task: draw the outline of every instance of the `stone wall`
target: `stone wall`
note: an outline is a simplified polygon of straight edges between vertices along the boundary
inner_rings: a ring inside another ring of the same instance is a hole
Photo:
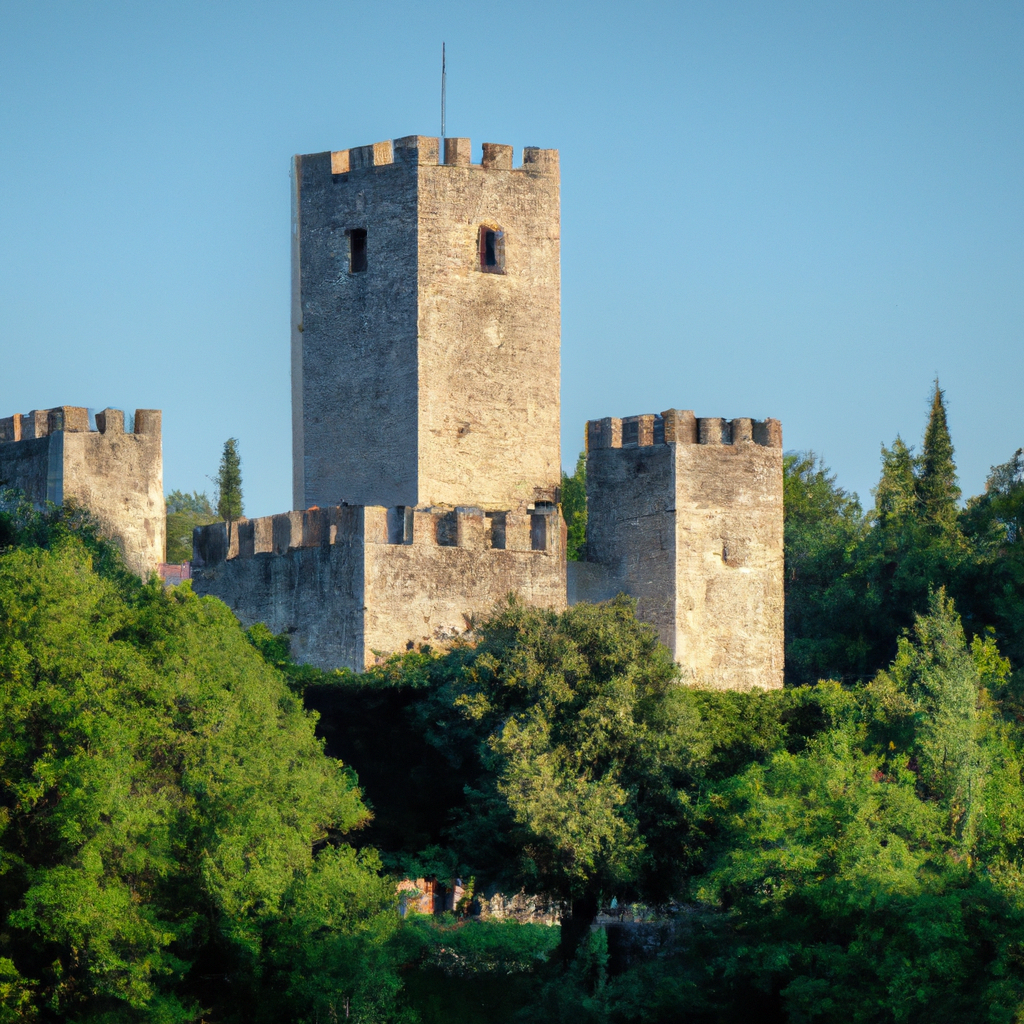
[[[557,151],[527,148],[519,168],[509,146],[485,145],[482,165],[471,165],[469,139],[446,139],[441,163],[437,138],[413,136],[371,146],[295,158],[293,245],[293,474],[295,507],[350,504],[452,508],[470,503],[488,510],[525,509],[536,501],[555,502],[560,481],[559,408],[560,283],[559,184]],[[502,265],[487,269],[481,265],[480,232],[486,228],[501,232]],[[356,270],[350,263],[352,231],[365,231],[366,270]]]
[[[264,621],[273,632],[289,632],[296,659],[326,669],[344,666],[361,671],[381,657],[423,643],[438,645],[466,632],[510,592],[532,604],[559,609],[565,606],[564,535],[557,514],[484,513],[476,508],[424,512],[401,508],[345,506],[319,509],[197,528],[194,541],[193,590],[224,599],[245,626]]]
[[[391,143],[367,154],[354,150],[347,173],[331,173],[336,162],[330,152],[294,158],[292,382],[294,507],[301,508],[347,504],[417,505],[417,165],[393,158]],[[350,233],[354,228],[367,231],[366,272],[351,273],[349,267]]]
[[[656,626],[663,642],[673,651],[686,679],[720,688],[781,687],[783,670],[783,532],[781,428],[777,421],[697,419],[689,412],[669,411],[660,415],[590,421],[587,431],[588,561],[599,564],[599,571],[578,570],[574,573],[573,598],[608,597],[616,588],[638,598],[638,616]]]
[[[95,415],[96,429],[91,428],[88,409],[80,407],[58,407],[0,419],[0,483],[20,489],[37,506],[49,500],[59,505],[70,498],[89,509],[104,535],[119,544],[129,568],[146,577],[163,561],[165,548],[165,506],[162,475],[161,414],[156,410],[136,410],[133,432],[125,433],[123,412],[109,409]]]
[[[522,166],[514,169],[512,146],[484,145],[482,165],[470,165],[470,139],[447,139],[443,164],[420,165],[419,218],[420,501],[440,505],[475,504],[487,509],[524,508],[533,501],[557,501],[561,478],[560,439],[560,225],[558,152],[553,150],[526,149]],[[481,269],[479,233],[485,228],[501,229],[504,252],[503,273],[486,272]]]

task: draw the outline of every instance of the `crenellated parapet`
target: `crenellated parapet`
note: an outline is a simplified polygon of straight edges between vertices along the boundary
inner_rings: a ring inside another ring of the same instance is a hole
[[[34,410],[25,414],[15,414],[0,419],[0,443],[39,439],[59,432],[76,433],[97,432],[103,434],[121,434],[125,432],[124,415],[122,411],[109,408],[95,414],[95,427],[91,426],[90,410],[84,407],[59,406],[50,409]],[[133,433],[159,436],[161,432],[161,411],[141,409],[135,412]]]
[[[70,499],[88,508],[104,534],[119,545],[130,568],[145,577],[163,562],[165,543],[165,509],[162,478],[161,411],[137,408],[126,433],[125,412],[109,408],[94,413],[85,407],[60,406],[0,418],[0,486],[16,489],[38,506],[50,501],[58,505]]]
[[[443,642],[463,633],[511,592],[530,604],[557,609],[565,608],[565,541],[562,522],[555,506],[527,512],[486,512],[472,506],[453,509],[340,505],[200,527],[195,530],[192,586],[198,594],[221,597],[247,626],[257,621],[290,635],[295,657],[324,668],[347,666],[360,671],[383,655],[421,644]]]
[[[468,506],[451,510],[345,505],[283,513],[270,516],[196,527],[193,538],[193,566],[202,567],[236,559],[248,559],[259,555],[282,556],[299,549],[358,543],[368,545],[401,546],[416,550],[434,548],[457,548],[470,551],[508,551],[556,554],[563,550],[560,518],[554,505],[530,512],[488,512]]]
[[[611,417],[588,421],[586,433],[587,451],[611,448],[648,447],[665,444],[735,445],[751,444],[782,449],[782,425],[777,419],[756,420],[748,418],[727,419],[715,417],[696,418],[692,411],[671,409],[659,414],[648,414],[619,418]]]
[[[482,143],[482,159],[480,164],[471,164],[471,140],[467,138],[440,138],[414,135],[357,147],[330,152],[331,175],[346,175],[355,171],[394,165],[472,167],[487,171],[515,171],[535,175],[559,175],[558,150],[524,146],[518,166],[514,161],[514,147],[510,145]]]

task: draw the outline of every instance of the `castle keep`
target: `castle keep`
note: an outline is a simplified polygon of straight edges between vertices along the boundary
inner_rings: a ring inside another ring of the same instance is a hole
[[[559,167],[557,151],[527,148],[516,167],[511,146],[484,144],[481,164],[471,164],[469,140],[411,136],[360,148],[295,157],[293,181],[292,337],[293,513],[196,529],[192,587],[225,600],[246,626],[258,621],[291,635],[298,659],[325,667],[362,669],[384,654],[462,633],[510,591],[533,604],[558,610],[579,600],[605,600],[623,591],[638,599],[638,616],[654,624],[688,680],[721,688],[780,687],[783,667],[782,437],[778,421],[699,419],[683,411],[591,421],[587,426],[588,561],[566,564],[564,527],[558,509],[561,458],[559,448]]]
[[[521,167],[514,167],[512,146],[484,144],[482,165],[471,165],[469,139],[446,139],[441,163],[437,138],[413,136],[361,148],[294,158],[292,311],[293,499],[296,508],[348,504],[417,507],[473,505],[486,510],[524,510],[535,502],[556,502],[561,472],[559,431],[560,307],[559,173],[557,151],[526,148]]]
[[[49,501],[59,505],[70,498],[89,509],[103,532],[121,548],[128,567],[145,578],[163,561],[165,546],[165,507],[162,476],[161,413],[157,410],[136,410],[133,429],[126,433],[123,411],[108,409],[96,414],[93,423],[87,408],[63,406],[0,419],[0,488],[18,488],[30,501],[40,506]]]

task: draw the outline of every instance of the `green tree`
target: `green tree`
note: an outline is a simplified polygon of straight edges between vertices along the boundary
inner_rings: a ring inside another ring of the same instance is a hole
[[[961,493],[957,480],[953,446],[948,428],[944,394],[936,378],[929,418],[923,441],[919,475],[917,479],[917,491],[923,518],[936,529],[948,532],[956,529]]]
[[[992,467],[983,495],[970,499],[961,518],[962,527],[971,546],[973,558],[959,584],[958,597],[971,611],[975,622],[993,627],[1000,646],[1019,670],[1024,669],[1024,452],[1019,448],[1006,463]]]
[[[862,673],[863,641],[856,626],[864,611],[863,584],[858,578],[855,556],[868,528],[857,497],[837,486],[835,476],[814,452],[786,454],[783,461],[786,646],[786,677],[791,683],[812,683],[823,676],[848,675]]]
[[[230,523],[243,516],[243,502],[240,459],[237,447],[237,439],[231,438],[225,442],[217,477],[218,498],[217,505],[217,514],[226,522]]]
[[[567,559],[572,560],[581,560],[585,558],[587,515],[586,472],[586,453],[581,452],[577,460],[574,474],[570,476],[563,471],[561,496],[562,512],[567,528]]]
[[[927,607],[931,591],[944,587],[961,605],[974,633],[993,623],[991,614],[983,610],[984,572],[979,571],[979,551],[987,542],[979,541],[974,552],[963,530],[952,445],[946,418],[944,396],[936,381],[921,456],[897,436],[891,447],[882,447],[882,471],[868,516],[862,516],[855,499],[839,489],[823,464],[806,455],[787,456],[784,465],[786,572],[787,680],[807,684],[817,678],[867,679],[892,660],[898,638]],[[981,536],[987,533],[981,512],[974,522]]]
[[[901,643],[895,662],[868,686],[844,691],[832,682],[814,687],[820,707],[832,709],[800,744],[792,734],[786,748],[722,781],[708,797],[716,851],[709,873],[695,879],[692,891],[704,905],[728,916],[730,926],[706,955],[712,987],[729,994],[721,979],[742,979],[762,990],[767,1013],[777,993],[779,1019],[795,1021],[972,1021],[983,1006],[988,1020],[1014,1020],[1024,997],[1024,973],[1016,956],[1024,934],[1024,907],[1018,863],[1023,835],[1020,742],[987,701],[986,688],[1006,676],[1007,666],[989,640],[968,645],[951,602],[938,592]]]
[[[192,539],[193,531],[196,527],[216,522],[218,518],[206,493],[195,492],[191,493],[175,490],[166,498],[166,534],[167,538],[166,561],[172,563],[189,561],[192,556]]]
[[[474,876],[507,887],[551,894],[571,904],[571,916],[562,923],[564,959],[569,960],[596,914],[600,896],[643,894],[649,899],[664,898],[674,890],[688,863],[687,803],[682,785],[708,748],[690,692],[679,685],[677,667],[651,627],[635,620],[633,602],[623,596],[604,606],[580,604],[561,614],[521,606],[514,600],[481,627],[477,646],[454,651],[432,667],[433,683],[418,711],[429,739],[464,768],[467,802],[451,832],[451,842]]]
[[[391,1007],[398,984],[386,943],[396,927],[393,886],[380,876],[374,852],[353,853],[342,838],[368,818],[351,770],[324,755],[312,716],[246,639],[232,613],[217,600],[194,597],[187,585],[169,592],[117,570],[116,556],[93,558],[104,549],[77,513],[36,513],[19,506],[0,517],[6,549],[0,553],[0,924],[0,1015],[7,1019],[113,1021],[273,1020],[342,1017],[344,999],[362,1020]]]

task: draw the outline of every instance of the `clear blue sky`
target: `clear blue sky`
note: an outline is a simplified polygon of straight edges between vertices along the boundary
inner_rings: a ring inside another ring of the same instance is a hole
[[[563,460],[573,464],[586,418],[692,407],[698,415],[778,417],[789,449],[815,448],[865,501],[879,473],[879,447],[899,434],[918,444],[935,373],[946,390],[964,493],[980,491],[989,467],[1024,444],[1024,3],[447,3],[0,2],[0,415],[58,404],[163,408],[166,488],[207,489],[225,437],[239,437],[249,514],[270,514],[290,506],[289,331],[289,163],[292,153],[344,148],[409,134],[438,134],[439,45],[449,44],[448,133],[482,141],[560,148],[563,210]]]

